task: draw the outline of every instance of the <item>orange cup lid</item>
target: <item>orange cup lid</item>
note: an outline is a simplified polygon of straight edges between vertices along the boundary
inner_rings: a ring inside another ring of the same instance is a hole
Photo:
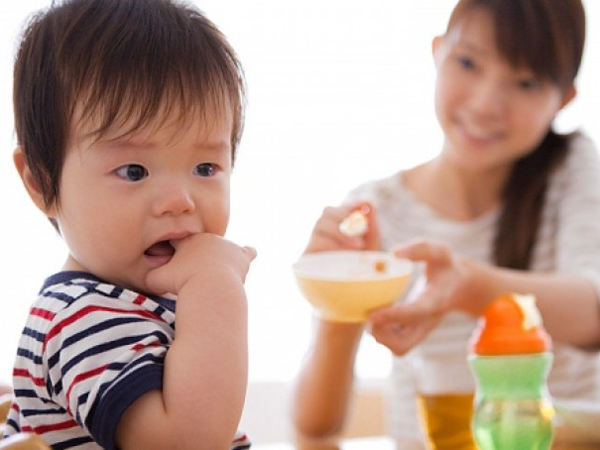
[[[552,346],[551,339],[543,327],[541,316],[535,302],[535,298],[531,295],[507,294],[494,300],[486,309],[479,320],[477,329],[473,333],[470,343],[470,348],[473,353],[483,355],[535,353],[542,352],[550,350]]]

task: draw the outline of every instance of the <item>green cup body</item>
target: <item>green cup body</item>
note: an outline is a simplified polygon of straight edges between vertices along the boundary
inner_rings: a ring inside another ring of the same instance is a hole
[[[476,442],[481,450],[512,450],[516,449],[539,450],[547,450],[551,446],[553,434],[552,422],[554,413],[546,383],[547,377],[552,361],[552,354],[548,352],[531,354],[482,356],[470,355],[469,362],[477,382],[474,413],[472,427]]]

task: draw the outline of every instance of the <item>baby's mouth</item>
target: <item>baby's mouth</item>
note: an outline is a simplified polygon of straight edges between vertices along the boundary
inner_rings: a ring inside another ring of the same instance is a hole
[[[168,240],[164,240],[166,241],[161,241],[154,244],[143,253],[147,256],[156,257],[173,256],[175,252],[174,248]]]

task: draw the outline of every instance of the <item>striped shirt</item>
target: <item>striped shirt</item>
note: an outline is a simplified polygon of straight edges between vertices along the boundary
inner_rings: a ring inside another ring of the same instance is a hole
[[[136,400],[148,391],[162,388],[164,358],[173,340],[175,323],[175,301],[166,298],[145,296],[102,281],[89,274],[81,272],[62,272],[47,279],[31,310],[19,344],[13,374],[14,401],[9,414],[5,434],[10,435],[19,432],[34,432],[55,449],[114,449],[116,427],[123,412]],[[251,446],[246,436],[238,431],[231,449],[246,449]]]
[[[574,139],[566,160],[551,176],[533,255],[532,270],[539,272],[559,272],[577,274],[588,279],[600,295],[600,163],[597,151],[589,140],[581,136]],[[431,394],[449,392],[474,392],[475,384],[467,360],[467,343],[476,323],[475,319],[458,311],[447,315],[436,329],[417,347],[403,357],[394,359],[391,383],[391,409],[390,430],[395,437],[420,438],[420,429],[415,404],[416,389]],[[454,221],[443,217],[420,201],[402,184],[403,173],[361,185],[349,195],[349,201],[367,200],[373,203],[377,211],[384,248],[390,249],[399,244],[418,238],[434,239],[446,243],[457,253],[485,263],[492,263],[492,250],[499,212],[493,211],[471,221]],[[600,400],[600,358],[597,352],[587,351],[555,342],[554,349],[554,361],[549,378],[549,391],[556,397],[573,399]]]

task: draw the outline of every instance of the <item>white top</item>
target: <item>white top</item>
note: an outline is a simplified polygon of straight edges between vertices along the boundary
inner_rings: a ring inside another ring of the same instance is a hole
[[[532,270],[542,272],[560,271],[584,276],[592,282],[600,296],[600,159],[592,143],[584,137],[576,137],[564,163],[551,177],[541,224],[533,254]],[[432,393],[455,392],[473,392],[475,385],[467,360],[467,343],[476,323],[475,319],[463,313],[454,312],[447,315],[436,329],[417,347],[404,357],[394,359],[392,385],[390,429],[394,437],[415,437],[419,430],[414,398],[416,382],[422,392]],[[425,204],[421,203],[403,184],[401,172],[390,177],[364,184],[350,193],[348,200],[367,200],[373,203],[378,213],[383,249],[391,249],[401,243],[417,238],[429,238],[444,242],[456,252],[474,260],[491,263],[493,242],[499,211],[493,211],[471,221],[454,221],[440,216]],[[554,397],[600,399],[600,357],[598,352],[586,352],[570,346],[554,343],[554,362],[549,378],[549,390]]]

